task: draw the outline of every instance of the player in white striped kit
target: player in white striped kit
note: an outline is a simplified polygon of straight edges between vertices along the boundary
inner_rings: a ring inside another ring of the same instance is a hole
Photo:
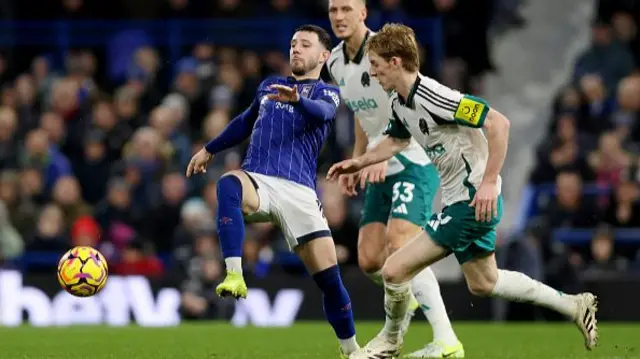
[[[422,269],[453,253],[458,258],[470,292],[478,296],[494,296],[517,302],[526,302],[546,307],[566,316],[574,322],[583,336],[585,346],[589,351],[597,345],[598,332],[596,316],[598,299],[591,293],[565,294],[521,273],[498,269],[495,258],[496,227],[500,221],[503,210],[500,173],[507,152],[510,123],[506,117],[492,108],[482,99],[450,89],[434,80],[420,74],[417,46],[413,30],[403,25],[387,24],[368,44],[372,75],[378,79],[382,87],[392,92],[389,109],[390,125],[386,132],[388,136],[375,147],[362,156],[335,164],[327,175],[334,180],[341,175],[356,172],[367,166],[387,160],[407,147],[413,138],[422,146],[437,167],[442,179],[444,210],[433,217],[423,232],[408,244],[391,255],[384,265],[386,323],[381,333],[360,350],[351,355],[350,359],[370,359],[393,358],[401,352],[403,339],[401,327],[410,301],[410,280]]]
[[[375,282],[381,284],[380,271],[388,255],[405,245],[412,238],[421,232],[431,216],[431,206],[440,183],[435,167],[417,141],[412,141],[406,149],[389,160],[363,170],[357,174],[343,177],[341,184],[344,192],[353,195],[358,181],[365,192],[365,200],[358,241],[358,258],[361,269]],[[354,114],[356,136],[353,157],[358,157],[385,137],[383,133],[388,124],[387,110],[390,96],[369,73],[370,63],[364,49],[368,39],[376,35],[364,24],[367,8],[364,0],[329,0],[329,16],[334,34],[343,41],[334,48],[327,63],[328,70],[340,89],[341,97]],[[415,299],[406,314],[403,331],[407,331],[411,318],[420,306],[433,329],[433,340],[422,349],[409,355],[414,358],[464,358],[464,349],[453,330],[442,299],[438,282],[431,269],[427,267],[413,279],[412,288]]]

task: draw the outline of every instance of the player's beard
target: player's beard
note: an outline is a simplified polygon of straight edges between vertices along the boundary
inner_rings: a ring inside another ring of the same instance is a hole
[[[310,72],[315,68],[312,61],[308,63],[303,60],[298,61],[292,62],[292,73],[296,76],[301,76],[305,75]]]

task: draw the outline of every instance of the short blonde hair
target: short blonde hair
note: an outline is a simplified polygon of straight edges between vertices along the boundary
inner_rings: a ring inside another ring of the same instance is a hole
[[[388,61],[393,57],[397,57],[401,59],[403,68],[408,71],[417,71],[419,68],[419,56],[417,43],[414,31],[410,28],[401,24],[390,23],[385,25],[381,30],[371,37],[367,44],[367,51],[375,53],[379,56]]]

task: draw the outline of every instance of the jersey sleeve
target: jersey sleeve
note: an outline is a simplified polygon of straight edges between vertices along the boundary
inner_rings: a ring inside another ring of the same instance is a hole
[[[433,79],[423,78],[416,90],[415,97],[418,106],[428,113],[434,119],[436,123],[455,123],[462,126],[477,128],[482,127],[490,107],[486,101],[480,98],[463,94],[439,83]]]
[[[340,97],[339,90],[333,86],[325,86],[316,93],[315,99],[321,100],[326,102],[330,104],[336,108],[340,105]]]
[[[392,105],[389,105],[389,123],[384,133],[384,134],[394,138],[407,139],[411,138],[412,136],[395,112]],[[393,97],[391,100],[391,104],[393,103]]]

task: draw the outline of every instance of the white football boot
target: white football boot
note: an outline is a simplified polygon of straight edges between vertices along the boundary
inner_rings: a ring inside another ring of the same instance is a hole
[[[462,343],[458,341],[455,346],[447,345],[441,340],[437,340],[428,344],[423,348],[417,351],[404,356],[406,358],[419,358],[423,359],[428,358],[464,358],[465,354],[464,349]]]
[[[397,342],[390,341],[384,333],[380,333],[362,348],[353,353],[349,357],[349,359],[395,359],[399,357],[403,346],[403,340],[401,336],[399,336]]]
[[[581,293],[574,296],[577,303],[577,311],[574,320],[575,324],[580,330],[584,338],[586,350],[592,350],[597,345],[598,337],[598,332],[596,314],[598,307],[597,297],[591,293]]]

